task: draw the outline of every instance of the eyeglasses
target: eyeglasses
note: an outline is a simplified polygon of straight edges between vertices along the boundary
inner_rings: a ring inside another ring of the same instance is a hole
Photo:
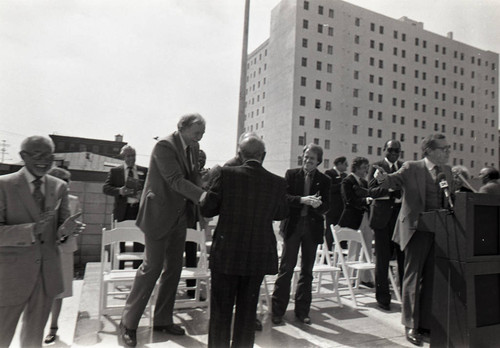
[[[394,148],[389,148],[388,147],[387,152],[392,153],[400,153],[401,151],[400,149]]]
[[[53,160],[54,156],[52,153],[46,153],[48,152],[40,153],[33,153],[26,151],[21,151],[21,153],[23,153],[29,156],[31,159],[36,160]]]
[[[443,151],[448,152],[451,150],[451,146],[449,145],[445,146],[439,147],[435,147],[435,149],[439,149]]]

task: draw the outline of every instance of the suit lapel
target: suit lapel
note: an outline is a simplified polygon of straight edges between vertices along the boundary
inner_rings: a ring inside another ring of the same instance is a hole
[[[19,196],[19,200],[24,204],[28,211],[34,221],[38,221],[40,218],[40,214],[39,209],[33,197],[27,181],[23,173],[19,172],[17,176],[15,185],[18,187],[16,191]]]
[[[297,194],[302,196],[304,192],[304,173],[302,169],[300,169],[297,174],[296,179],[297,177],[296,186],[296,190]]]
[[[58,209],[61,202],[60,201],[56,201],[56,181],[54,180],[50,180],[50,178],[46,176],[45,181],[45,210],[47,211],[56,210]]]
[[[425,160],[421,160],[417,163],[419,163],[418,169],[419,167],[419,169],[416,176],[418,188],[420,194],[419,195],[421,198],[423,203],[425,204],[425,197],[426,175],[429,173],[426,173],[427,169],[425,165]]]

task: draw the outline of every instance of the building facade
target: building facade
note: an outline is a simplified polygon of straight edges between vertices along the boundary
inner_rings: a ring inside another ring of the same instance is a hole
[[[248,56],[245,121],[245,131],[255,131],[264,138],[267,148],[266,167],[283,176],[285,169],[299,166],[303,145],[313,142],[321,145],[325,151],[322,169],[330,168],[337,156],[346,156],[349,160],[361,155],[372,161],[381,158],[383,143],[390,138],[402,141],[403,160],[421,159],[420,143],[422,138],[432,133],[444,133],[452,146],[451,163],[466,165],[474,176],[486,165],[497,166],[499,162],[498,141],[498,54],[476,48],[454,40],[451,32],[446,37],[424,30],[423,24],[404,17],[397,20],[339,0],[283,0],[272,10],[270,38]]]

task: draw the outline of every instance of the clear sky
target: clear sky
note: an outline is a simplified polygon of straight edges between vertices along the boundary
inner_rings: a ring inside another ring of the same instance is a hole
[[[139,164],[147,165],[156,136],[164,136],[175,130],[179,115],[190,112],[200,112],[207,120],[207,129],[201,145],[208,155],[208,167],[224,162],[234,155],[235,149],[244,0],[76,0],[1,0],[0,5],[0,138],[8,144],[5,162],[18,162],[19,143],[27,136],[35,134],[55,134],[112,140],[115,134],[124,134],[124,140],[137,149]],[[452,30],[455,40],[483,49],[500,52],[500,0],[350,0],[355,4],[396,19],[405,16],[424,23],[424,28],[443,36]],[[280,0],[251,0],[249,52],[269,37],[270,11]]]

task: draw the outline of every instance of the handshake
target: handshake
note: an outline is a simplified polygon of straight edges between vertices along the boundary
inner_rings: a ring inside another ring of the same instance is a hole
[[[320,197],[318,193],[316,195],[312,195],[306,196],[300,198],[300,203],[303,204],[311,206],[314,208],[318,208],[322,203],[321,196]]]

